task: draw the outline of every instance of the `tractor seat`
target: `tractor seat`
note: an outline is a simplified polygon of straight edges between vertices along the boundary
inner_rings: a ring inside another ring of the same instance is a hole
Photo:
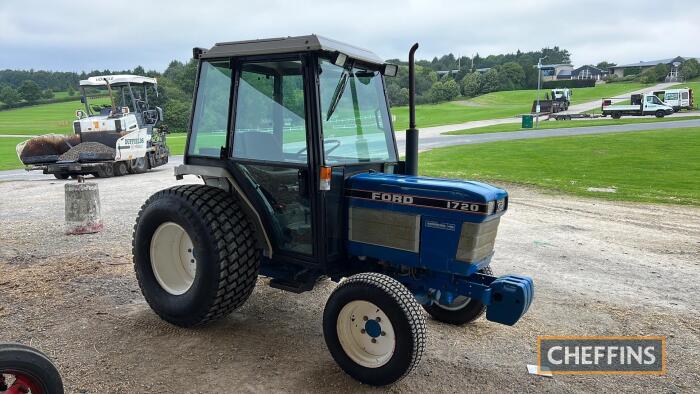
[[[251,159],[273,161],[283,161],[283,155],[281,143],[274,134],[268,132],[250,131],[245,132],[237,132],[234,137],[234,157]]]

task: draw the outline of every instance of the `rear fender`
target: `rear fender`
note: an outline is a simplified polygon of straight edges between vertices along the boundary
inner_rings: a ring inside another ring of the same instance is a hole
[[[238,184],[233,177],[225,168],[218,167],[182,164],[174,168],[174,172],[177,180],[182,179],[184,175],[195,175],[201,177],[208,185],[221,188],[231,192],[241,203],[244,212],[256,229],[255,234],[257,243],[264,251],[266,257],[271,258],[273,250],[270,238],[262,222],[261,218],[251,202],[247,198]]]

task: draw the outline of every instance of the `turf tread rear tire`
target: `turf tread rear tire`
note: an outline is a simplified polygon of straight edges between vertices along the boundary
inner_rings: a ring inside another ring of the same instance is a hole
[[[414,296],[406,287],[396,280],[386,275],[377,273],[362,273],[351,276],[341,283],[330,296],[324,312],[323,323],[326,342],[333,357],[345,372],[363,383],[378,386],[390,384],[402,379],[418,366],[421,360],[426,344],[427,337],[425,316]],[[367,376],[362,373],[363,368],[349,359],[340,345],[335,343],[338,335],[332,333],[336,331],[337,318],[328,307],[336,294],[354,286],[361,287],[376,287],[392,299],[398,306],[407,319],[411,332],[412,347],[409,360],[400,370],[388,371],[380,376]],[[347,360],[356,365],[350,369],[347,365]],[[348,359],[343,361],[343,356]]]
[[[159,191],[149,198],[142,206],[134,229],[132,248],[137,279],[147,301],[158,315],[165,320],[176,325],[186,327],[202,325],[224,317],[242,305],[251,295],[257,280],[260,263],[260,251],[255,244],[254,229],[231,194],[221,189],[203,185],[182,185]],[[154,306],[148,291],[144,291],[145,286],[152,285],[153,278],[146,278],[138,267],[139,263],[150,265],[150,259],[140,262],[136,260],[140,220],[151,205],[162,200],[177,201],[192,209],[183,209],[179,212],[190,223],[200,217],[208,233],[204,238],[210,240],[210,244],[202,246],[211,250],[218,265],[218,282],[216,288],[204,289],[208,305],[203,305],[197,314],[175,318],[164,313]]]

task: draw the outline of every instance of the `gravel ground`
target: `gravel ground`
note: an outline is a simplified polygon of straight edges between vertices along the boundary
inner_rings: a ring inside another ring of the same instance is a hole
[[[502,219],[493,266],[497,273],[521,273],[535,277],[536,297],[529,313],[513,328],[481,320],[467,327],[453,327],[428,320],[429,342],[422,363],[408,378],[385,389],[391,392],[687,392],[700,390],[700,337],[699,311],[700,241],[700,208],[616,203],[549,194],[521,187],[507,186],[512,198],[509,212]],[[144,302],[134,277],[131,261],[131,231],[139,207],[151,193],[176,183],[169,165],[146,174],[96,180],[100,187],[105,231],[99,235],[63,236],[63,181],[50,180],[0,182],[0,316],[2,323],[0,340],[32,344],[49,354],[61,369],[68,392],[94,393],[119,392],[368,392],[379,391],[356,383],[338,368],[325,348],[321,327],[322,307],[335,284],[324,281],[314,291],[297,295],[270,288],[262,278],[248,303],[222,321],[200,329],[179,329],[160,321]],[[549,378],[527,375],[526,364],[536,363],[536,335],[667,335],[668,373],[664,376],[560,376]],[[193,176],[179,182],[198,182]]]
[[[59,160],[78,160],[80,153],[88,152],[91,153],[105,153],[109,154],[114,157],[116,150],[101,143],[95,142],[84,142],[74,146],[66,152],[59,157]]]

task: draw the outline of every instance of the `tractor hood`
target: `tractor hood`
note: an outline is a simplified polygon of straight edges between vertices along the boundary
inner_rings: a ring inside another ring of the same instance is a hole
[[[359,198],[403,205],[412,205],[418,207],[436,209],[443,209],[477,215],[490,215],[503,212],[507,207],[507,191],[481,182],[444,179],[427,177],[377,173],[362,173],[349,178],[347,182],[347,190],[349,197]]]

